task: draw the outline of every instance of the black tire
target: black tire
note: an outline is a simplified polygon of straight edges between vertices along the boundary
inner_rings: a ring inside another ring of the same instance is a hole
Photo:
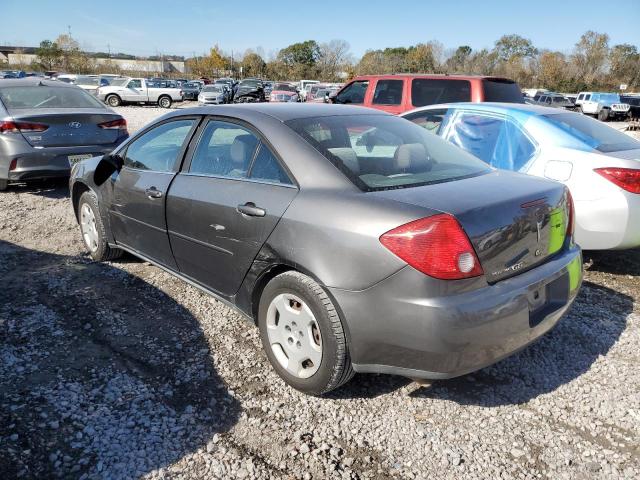
[[[609,110],[604,108],[600,110],[597,115],[598,120],[605,122],[609,119]]]
[[[114,94],[110,94],[112,95],[108,95],[105,99],[105,103],[111,107],[116,107],[120,106],[122,102],[119,96]]]
[[[78,203],[78,222],[80,223],[82,209],[85,204],[91,209],[95,218],[95,224],[98,235],[97,247],[93,252],[87,244],[83,237],[83,242],[89,251],[90,256],[96,261],[108,261],[113,260],[121,256],[123,252],[119,249],[110,247],[107,240],[106,231],[101,217],[99,211],[98,201],[96,195],[91,191],[86,191],[81,196]]]
[[[337,311],[324,289],[309,277],[299,272],[289,271],[274,277],[263,290],[260,300],[258,314],[258,324],[263,346],[269,360],[275,370],[287,384],[304,393],[314,395],[321,395],[337,388],[349,381],[354,375],[344,329]],[[318,370],[308,378],[300,378],[293,375],[280,365],[270,344],[267,331],[267,312],[272,300],[282,293],[288,293],[297,296],[309,306],[319,327],[322,338],[322,358]]]
[[[6,179],[0,179],[0,191],[5,191],[8,187],[8,180]]]
[[[582,107],[583,106],[578,106],[577,111],[578,113],[583,114],[584,114]]]
[[[166,108],[166,109],[170,108],[172,104],[172,99],[168,96],[164,95],[158,98],[158,105],[162,108]]]

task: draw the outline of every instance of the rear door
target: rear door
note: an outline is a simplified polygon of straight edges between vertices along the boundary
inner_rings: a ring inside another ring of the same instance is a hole
[[[117,243],[134,250],[165,266],[176,269],[176,265],[170,247],[165,217],[165,208],[166,194],[175,175],[189,140],[199,120],[197,117],[172,119],[155,126],[133,140],[122,154],[124,159],[124,165],[120,172],[112,177],[112,200],[109,213],[112,231]]]
[[[191,279],[224,296],[235,294],[258,252],[295,196],[298,190],[280,160],[259,134],[248,125],[212,117],[201,129],[200,139],[181,172],[176,177],[170,189],[167,201],[167,220],[172,249],[180,272]]]

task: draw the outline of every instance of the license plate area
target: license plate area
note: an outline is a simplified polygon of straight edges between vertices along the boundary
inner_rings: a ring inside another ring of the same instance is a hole
[[[541,323],[545,318],[563,307],[568,302],[569,296],[569,288],[570,284],[567,272],[556,279],[541,287],[533,290],[528,293],[529,310],[529,326],[532,328]]]
[[[74,155],[70,155],[67,157],[69,162],[70,166],[73,166],[74,164],[79,162],[93,157],[93,154],[78,154]]]

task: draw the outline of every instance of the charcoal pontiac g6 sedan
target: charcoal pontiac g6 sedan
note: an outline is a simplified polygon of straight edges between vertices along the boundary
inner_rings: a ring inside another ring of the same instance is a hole
[[[165,115],[106,156],[84,161],[74,167],[71,180],[72,202],[86,246],[95,260],[113,259],[124,250],[149,261],[226,302],[257,323],[266,353],[275,370],[290,385],[309,394],[321,394],[344,384],[355,372],[382,372],[415,378],[440,379],[462,375],[500,360],[536,340],[555,325],[573,302],[582,280],[581,251],[573,242],[573,210],[570,196],[563,184],[495,169],[410,122],[382,112],[359,107],[322,105],[253,104],[185,109]]]
[[[69,177],[71,163],[110,152],[128,136],[126,120],[79,87],[62,82],[44,80],[37,78],[0,80],[0,190],[6,189],[9,182],[24,181],[56,177]]]

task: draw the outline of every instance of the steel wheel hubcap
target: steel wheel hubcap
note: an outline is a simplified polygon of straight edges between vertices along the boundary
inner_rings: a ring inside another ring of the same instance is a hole
[[[91,252],[95,252],[98,247],[98,240],[99,238],[96,223],[96,219],[93,211],[89,205],[85,203],[81,208],[80,221],[84,242]]]
[[[298,378],[309,378],[319,369],[322,358],[322,339],[319,327],[309,306],[298,297],[288,292],[277,296],[272,300],[268,308],[266,322],[269,344],[279,364],[292,375]]]

